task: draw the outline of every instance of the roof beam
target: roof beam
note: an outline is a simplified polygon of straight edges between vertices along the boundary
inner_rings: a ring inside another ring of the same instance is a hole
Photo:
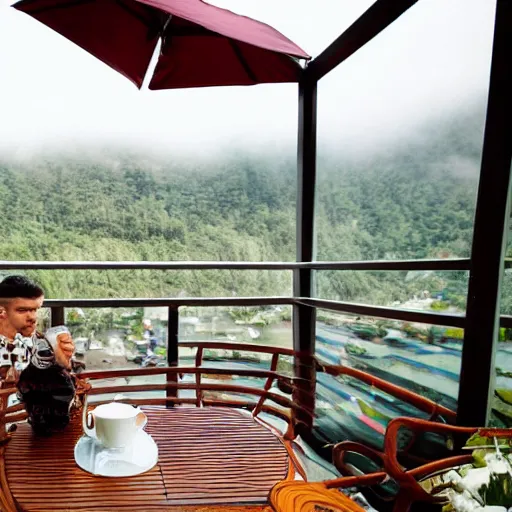
[[[378,0],[327,48],[308,65],[304,72],[306,78],[316,82],[362,47],[391,24],[406,11],[415,4],[418,0]]]

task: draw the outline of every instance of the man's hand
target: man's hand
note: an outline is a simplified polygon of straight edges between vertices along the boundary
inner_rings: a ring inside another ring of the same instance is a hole
[[[75,345],[73,339],[69,333],[60,333],[57,338],[57,346],[55,352],[56,362],[61,366],[67,369],[71,369],[71,359],[75,351]]]

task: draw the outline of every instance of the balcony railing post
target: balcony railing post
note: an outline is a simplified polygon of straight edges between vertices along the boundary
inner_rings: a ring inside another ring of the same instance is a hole
[[[178,352],[178,339],[179,317],[179,307],[174,305],[168,307],[167,343],[167,358],[168,366],[177,366],[179,357]],[[166,394],[167,398],[177,396],[178,389],[176,385],[178,381],[178,374],[167,374],[167,389]],[[168,402],[168,406],[172,407],[174,403]]]
[[[459,393],[457,421],[459,425],[479,426],[487,423],[494,384],[495,349],[499,331],[500,297],[500,286],[503,275],[507,223],[509,214],[510,190],[510,177],[512,154],[512,63],[510,58],[512,51],[512,2],[508,0],[497,0],[497,7],[487,113],[474,227],[465,330]]]
[[[50,322],[52,327],[55,326],[63,325],[65,322],[65,309],[64,307],[56,306],[52,306],[50,309]]]
[[[300,262],[313,262],[315,249],[314,236],[314,221],[316,166],[316,123],[317,83],[303,78],[299,85],[299,120],[298,143],[297,204],[296,235],[296,259]],[[294,392],[294,401],[309,410],[314,410],[315,369],[312,363],[315,347],[315,336],[316,308],[301,304],[295,304],[293,308],[293,328],[294,350],[302,354],[295,358],[295,375],[300,378],[298,388]],[[308,268],[294,269],[294,296],[307,297],[313,296],[313,270]],[[311,416],[301,415],[296,418],[311,429]]]

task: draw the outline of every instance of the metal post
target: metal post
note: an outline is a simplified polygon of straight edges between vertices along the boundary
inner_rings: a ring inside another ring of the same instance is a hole
[[[178,366],[178,361],[179,357],[178,352],[178,338],[179,316],[179,308],[176,306],[168,306],[168,313],[167,338],[167,358],[168,366]],[[167,385],[168,385],[166,393],[167,398],[174,396],[177,396],[178,389],[171,384],[177,384],[178,380],[178,374],[173,374],[171,375],[167,375]],[[174,405],[171,401],[166,404],[170,407]]]
[[[314,221],[316,166],[316,127],[317,105],[317,82],[303,78],[299,86],[299,116],[298,149],[296,244],[296,259],[300,262],[313,262],[315,252],[314,233]],[[315,369],[311,357],[314,353],[315,347],[315,333],[316,311],[314,307],[299,304],[293,306],[293,328],[294,350],[303,354],[295,359],[295,373],[297,377],[304,379],[294,394],[294,399],[303,406],[314,411]],[[314,285],[313,280],[313,271],[309,269],[295,269],[294,274],[294,297],[312,297]],[[312,427],[310,418],[304,415],[296,418],[310,428]]]
[[[50,308],[50,322],[52,327],[62,325],[64,325],[65,321],[65,307],[55,306]]]
[[[369,9],[365,12],[330,45],[309,64],[305,74],[309,77],[317,81],[342,63],[390,25],[419,0],[376,0]]]
[[[498,0],[497,5],[487,113],[474,230],[460,383],[457,420],[460,425],[485,425],[488,420],[494,383],[495,346],[498,338],[500,306],[500,287],[503,274],[507,224],[509,212],[512,145],[512,2],[508,0]]]

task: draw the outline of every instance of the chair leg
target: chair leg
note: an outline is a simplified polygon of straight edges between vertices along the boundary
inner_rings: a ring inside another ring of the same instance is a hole
[[[401,490],[397,495],[393,509],[393,512],[409,512],[410,508],[412,504],[410,497],[406,490]]]

